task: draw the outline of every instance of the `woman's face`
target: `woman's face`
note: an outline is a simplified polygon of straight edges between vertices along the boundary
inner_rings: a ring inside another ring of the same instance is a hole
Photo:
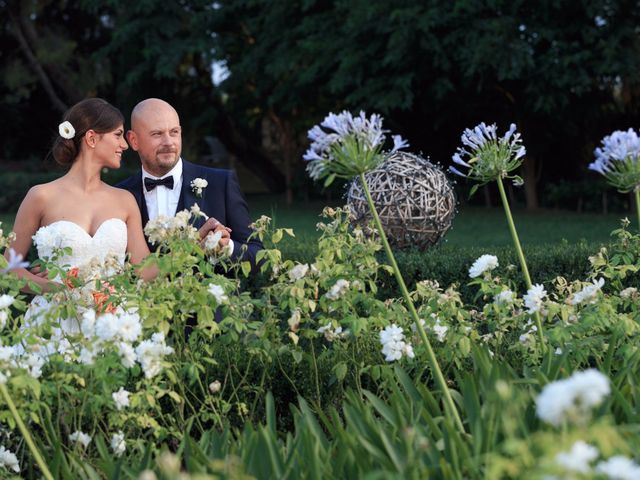
[[[95,148],[95,156],[102,162],[104,167],[111,168],[120,168],[122,153],[129,148],[124,136],[124,129],[123,125],[119,125],[115,130],[99,135]]]

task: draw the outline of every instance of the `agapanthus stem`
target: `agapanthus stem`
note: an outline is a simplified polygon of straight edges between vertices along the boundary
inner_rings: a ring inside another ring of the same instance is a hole
[[[432,372],[438,386],[443,392],[445,409],[449,415],[453,417],[454,422],[460,432],[464,432],[464,427],[457,409],[455,405],[443,374],[436,357],[433,349],[424,329],[409,293],[394,256],[381,223],[377,210],[371,196],[365,176],[361,172],[360,180],[371,212],[376,226],[379,232],[386,254],[391,265],[408,309],[415,323],[421,339],[426,348],[428,361],[430,364]]]
[[[640,189],[636,188],[634,191],[635,198],[636,204],[636,212],[638,219],[638,228],[640,231]]]
[[[48,480],[53,480],[53,477],[44,461],[29,432],[22,420],[5,385],[0,383],[0,392],[17,424],[30,450],[44,477]]]
[[[501,177],[497,177],[497,182],[502,202],[507,219],[509,228],[525,280],[527,290],[531,289],[532,283],[522,248],[519,239],[515,226],[504,187]],[[534,312],[534,318],[536,323],[539,339],[541,343],[541,346],[544,346],[544,337],[542,329],[542,325],[539,312]]]

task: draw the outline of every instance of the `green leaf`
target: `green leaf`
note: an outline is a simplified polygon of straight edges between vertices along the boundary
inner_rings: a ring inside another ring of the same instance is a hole
[[[283,230],[281,229],[277,229],[273,234],[271,238],[272,242],[275,244],[279,243],[282,240],[283,236]]]
[[[251,263],[248,261],[245,261],[241,262],[241,268],[242,272],[245,277],[249,277],[249,276],[251,272]]]
[[[302,352],[301,352],[297,350],[291,350],[291,353],[293,358],[297,365],[298,364],[302,361],[303,356]]]
[[[347,365],[345,362],[341,362],[336,364],[333,368],[333,370],[335,374],[338,381],[343,381],[346,376],[347,372]]]

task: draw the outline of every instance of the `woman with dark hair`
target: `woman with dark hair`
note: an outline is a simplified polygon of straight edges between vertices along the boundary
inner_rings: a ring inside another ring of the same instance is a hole
[[[123,264],[126,254],[130,254],[130,261],[136,265],[149,254],[142,228],[140,213],[133,195],[124,190],[110,186],[101,180],[102,168],[120,168],[122,154],[128,147],[124,134],[124,118],[119,110],[104,100],[97,98],[91,98],[82,101],[70,108],[65,114],[52,148],[53,157],[60,164],[70,168],[66,174],[52,182],[35,186],[30,189],[18,210],[14,226],[15,238],[10,247],[18,254],[26,256],[33,238],[40,258],[53,257],[62,248],[71,247],[71,254],[64,254],[55,262],[60,266],[78,267],[91,261],[99,264],[116,263]],[[14,270],[17,275],[36,284],[45,292],[60,288],[61,284],[34,274],[23,268]],[[139,272],[144,279],[157,275],[154,268]]]

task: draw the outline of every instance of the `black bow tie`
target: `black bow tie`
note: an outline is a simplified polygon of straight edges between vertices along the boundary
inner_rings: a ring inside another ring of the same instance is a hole
[[[169,176],[162,179],[154,179],[147,177],[144,178],[144,184],[147,191],[148,192],[152,191],[155,187],[160,185],[164,186],[169,189],[173,189],[174,183],[173,176]]]

